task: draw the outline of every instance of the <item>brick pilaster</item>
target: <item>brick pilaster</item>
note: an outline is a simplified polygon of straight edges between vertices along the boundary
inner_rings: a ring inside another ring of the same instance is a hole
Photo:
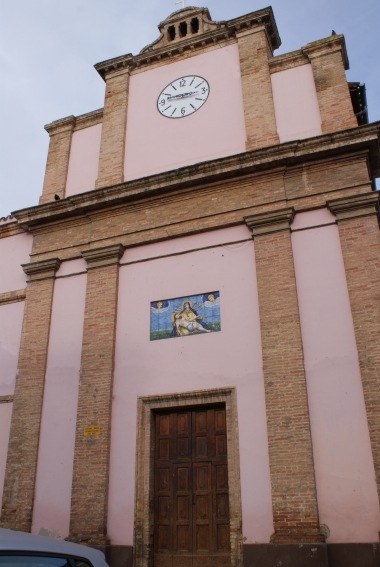
[[[334,36],[327,40],[323,40],[312,43],[303,48],[303,52],[308,56],[312,66],[322,123],[321,125],[322,133],[327,133],[354,127],[358,125],[354,113],[345,72],[348,67],[348,62],[345,45],[344,36]]]
[[[323,541],[319,526],[314,469],[302,344],[290,232],[290,224],[294,216],[293,208],[287,208],[282,210],[246,217],[245,221],[254,236],[259,303],[269,448],[274,526],[275,530],[271,540],[276,543],[307,542]]]
[[[329,208],[336,215],[339,231],[356,339],[365,402],[379,497],[380,499],[380,339],[380,235],[376,208],[379,202],[379,194],[374,192],[328,201]]]
[[[76,121],[74,116],[71,116],[54,122],[44,127],[50,135],[50,142],[44,181],[43,192],[40,198],[40,204],[50,202],[54,200],[54,195],[57,194],[60,198],[64,198],[65,194],[72,136]]]
[[[41,418],[51,313],[55,274],[60,264],[59,260],[55,258],[50,260],[46,260],[23,265],[24,270],[28,277],[22,337],[20,349],[8,452],[1,520],[1,526],[23,531],[30,531],[31,526]]]
[[[111,410],[114,363],[114,345],[116,322],[119,262],[124,248],[118,244],[81,253],[88,264],[88,275],[82,351],[80,387],[78,405],[72,492],[70,536],[72,540],[101,545],[106,542],[110,442]]]
[[[124,181],[124,160],[127,116],[129,87],[129,69],[120,69],[111,73],[106,76],[106,91],[103,117],[102,132],[99,162],[98,178],[96,182],[96,188],[104,187],[115,184],[120,183]]]
[[[235,34],[238,41],[243,98],[246,133],[246,149],[250,150],[279,143],[276,124],[269,66],[269,60],[271,53],[264,26]]]

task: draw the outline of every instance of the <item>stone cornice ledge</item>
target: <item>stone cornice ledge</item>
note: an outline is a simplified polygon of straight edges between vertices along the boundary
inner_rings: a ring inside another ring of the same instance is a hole
[[[3,395],[1,396],[0,397],[0,404],[3,403],[10,403],[14,401],[14,395]]]
[[[332,36],[310,43],[303,47],[302,46],[302,51],[310,60],[314,58],[329,54],[331,51],[336,50],[340,51],[342,55],[342,59],[346,70],[350,69],[349,68],[349,64],[346,47],[345,39],[343,35],[332,35]]]
[[[12,213],[22,228],[27,231],[38,226],[88,213],[92,211],[152,197],[191,187],[195,187],[202,183],[210,183],[246,175],[272,171],[276,168],[292,166],[335,156],[345,156],[358,151],[368,152],[370,165],[374,177],[380,176],[380,155],[379,148],[380,122],[303,140],[289,142],[201,163],[166,172],[79,194],[57,201],[19,210]]]
[[[10,303],[14,303],[22,301],[24,301],[26,297],[26,291],[25,289],[21,289],[19,290],[12,290],[14,291],[0,293],[0,305],[2,305]]]
[[[44,128],[50,136],[52,135],[61,134],[62,132],[73,131],[76,123],[76,117],[72,115],[59,119],[51,123],[45,125]]]
[[[0,239],[3,238],[16,235],[22,233],[22,229],[19,225],[16,218],[11,215],[7,215],[9,216],[0,218]]]
[[[28,282],[33,281],[37,281],[47,279],[54,278],[57,271],[61,264],[61,260],[57,258],[53,258],[51,259],[43,260],[26,264],[22,264],[22,268],[28,277]]]
[[[327,201],[327,205],[330,210],[336,217],[337,221],[346,220],[352,218],[374,215],[378,214],[379,198],[380,196],[378,192],[369,193],[336,199]]]
[[[277,232],[285,231],[289,231],[290,227],[295,215],[295,210],[292,206],[288,208],[280,209],[276,211],[272,211],[255,215],[254,214],[243,218],[248,227],[252,232],[253,237],[255,237]]]
[[[82,252],[82,257],[87,261],[88,270],[93,269],[100,268],[112,265],[117,265],[124,252],[124,246],[120,244],[112,245],[100,248],[87,250]]]

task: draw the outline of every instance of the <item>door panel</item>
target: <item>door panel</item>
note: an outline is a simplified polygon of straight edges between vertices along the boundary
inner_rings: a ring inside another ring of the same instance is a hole
[[[154,567],[225,567],[230,565],[230,539],[226,423],[224,408],[208,408],[157,413],[155,417],[155,460],[154,464],[155,490],[154,498],[155,518],[154,547]]]

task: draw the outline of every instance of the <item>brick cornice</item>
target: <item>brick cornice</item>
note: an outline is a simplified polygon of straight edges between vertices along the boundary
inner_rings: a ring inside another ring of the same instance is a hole
[[[267,234],[289,230],[292,222],[295,215],[295,211],[293,207],[289,207],[275,211],[244,217],[244,220],[248,227],[252,232],[253,237],[261,236]]]
[[[316,58],[321,56],[328,55],[333,52],[337,51],[341,52],[345,70],[349,69],[349,64],[344,35],[334,35],[327,38],[310,43],[303,47],[302,47],[301,51],[307,56],[310,61]]]
[[[21,228],[18,224],[16,218],[10,214],[6,217],[0,218],[0,239],[19,234],[23,232]]]
[[[48,124],[44,127],[50,136],[66,132],[70,132],[85,128],[101,123],[103,119],[103,108],[77,116],[73,116],[73,115],[60,119]]]
[[[378,213],[377,209],[379,202],[379,193],[375,192],[346,197],[327,201],[327,205],[330,211],[335,215],[338,222],[347,219],[375,215]]]
[[[254,28],[244,29],[241,31],[236,32],[236,38],[239,39],[252,34],[258,33],[264,31],[266,29],[264,25],[258,25],[258,26]]]
[[[327,134],[308,139],[288,142],[204,162],[114,185],[71,196],[67,198],[16,211],[13,214],[22,228],[27,231],[56,221],[74,218],[92,211],[126,203],[135,202],[182,189],[195,188],[200,184],[217,182],[228,179],[238,180],[242,176],[268,172],[280,167],[289,167],[343,155],[348,158],[353,152],[364,152],[368,157],[371,174],[376,178],[380,173],[380,157],[379,150],[380,122]]]
[[[75,120],[75,131],[93,126],[102,123],[103,117],[103,108],[77,116]]]
[[[68,131],[71,132],[74,130],[76,123],[76,117],[72,115],[67,117],[57,120],[44,126],[45,130],[49,133],[50,136],[60,134]]]
[[[118,264],[120,259],[124,252],[124,246],[120,244],[116,244],[100,248],[82,251],[82,257],[86,260],[87,264],[89,270],[106,267],[107,266]]]
[[[22,268],[28,277],[28,282],[54,278],[57,271],[61,263],[61,260],[57,258],[53,258],[51,259],[43,260],[26,264],[22,264]]]
[[[269,69],[271,74],[272,74],[295,67],[303,65],[310,64],[310,62],[306,54],[300,49],[296,51],[285,53],[286,54],[277,55],[269,60]]]

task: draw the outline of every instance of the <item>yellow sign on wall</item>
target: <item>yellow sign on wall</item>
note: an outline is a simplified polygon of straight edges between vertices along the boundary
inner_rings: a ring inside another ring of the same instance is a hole
[[[101,430],[100,425],[93,425],[89,426],[86,426],[84,429],[84,436],[95,436],[100,435]]]

